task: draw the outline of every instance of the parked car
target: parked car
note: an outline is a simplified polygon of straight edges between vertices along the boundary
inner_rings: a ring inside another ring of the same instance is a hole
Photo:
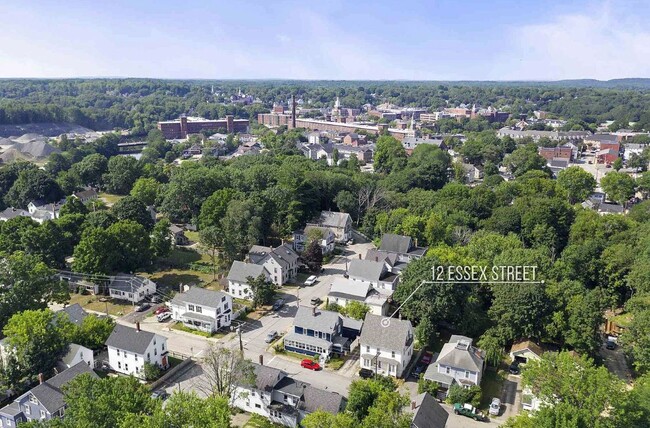
[[[155,399],[166,400],[169,396],[169,395],[166,391],[162,390],[156,390],[158,391],[154,391],[151,395],[151,398]]]
[[[461,415],[472,418],[476,421],[483,420],[483,416],[475,407],[470,404],[464,403],[466,404],[454,403],[453,410],[456,415]]]
[[[135,311],[138,312],[143,312],[147,310],[151,307],[151,305],[147,303],[143,303],[135,307]]]
[[[509,367],[509,373],[512,374],[516,375],[520,374],[519,362],[517,361],[513,361],[513,362]]]
[[[369,369],[361,368],[359,371],[359,377],[363,378],[364,379],[368,379],[374,377],[375,373],[371,370]]]
[[[421,359],[421,362],[424,364],[428,365],[432,362],[433,356],[430,352],[425,352]]]
[[[301,366],[304,368],[308,368],[306,369],[317,371],[321,369],[321,366],[317,363],[313,361],[308,359],[305,359],[301,361]]]
[[[420,364],[418,364],[413,371],[413,373],[412,373],[414,377],[418,378],[420,374],[424,371],[424,366]]]
[[[489,407],[489,414],[491,415],[498,416],[500,412],[501,406],[501,401],[500,399],[495,397],[496,398],[493,398],[491,403]]]
[[[315,297],[310,300],[310,303],[315,306],[319,305],[323,302],[322,301],[319,297]]]
[[[285,304],[285,300],[283,299],[279,299],[277,300],[276,300],[272,307],[273,312],[274,311],[277,311],[281,309],[284,305]]]
[[[163,305],[155,310],[154,313],[156,315],[166,312],[170,312],[171,311],[169,307]]]
[[[265,343],[270,343],[274,341],[278,336],[278,332],[276,331],[272,331],[268,333],[265,340]]]
[[[151,303],[155,304],[160,302],[161,300],[159,296],[154,296],[156,295],[152,296],[151,297],[150,299]]]
[[[304,283],[304,285],[309,286],[311,286],[315,284],[317,280],[317,277],[314,275],[311,276],[310,275]]]
[[[157,321],[160,323],[165,321],[171,318],[172,316],[171,312],[163,312],[157,315]]]
[[[606,347],[606,349],[613,350],[616,348],[616,342],[615,342],[612,340],[607,340],[605,345]]]

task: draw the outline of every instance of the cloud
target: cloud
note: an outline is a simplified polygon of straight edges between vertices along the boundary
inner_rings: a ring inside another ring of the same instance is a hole
[[[511,30],[510,35],[511,42],[503,55],[499,56],[493,67],[493,77],[501,80],[518,79],[561,79],[584,78],[608,79],[627,77],[650,77],[650,31],[635,17],[635,8],[628,8],[618,5],[613,10],[607,1],[595,7],[585,9],[585,13],[559,15],[547,22],[516,27]]]

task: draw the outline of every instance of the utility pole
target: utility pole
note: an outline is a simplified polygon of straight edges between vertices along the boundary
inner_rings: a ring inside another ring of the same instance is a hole
[[[243,352],[243,345],[242,338],[241,327],[238,327],[236,331],[237,331],[239,338],[239,342],[240,352],[244,353]]]

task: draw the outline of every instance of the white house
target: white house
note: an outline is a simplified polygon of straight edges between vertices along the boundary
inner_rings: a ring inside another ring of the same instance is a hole
[[[467,387],[480,384],[485,366],[485,352],[471,345],[474,339],[457,335],[452,335],[449,341],[443,347],[435,362],[428,367],[423,378],[437,382],[443,389],[447,389],[454,383]]]
[[[524,364],[531,360],[540,360],[544,351],[540,346],[533,342],[529,340],[515,342],[511,347],[510,356],[513,361],[517,361]]]
[[[70,368],[74,366],[78,363],[82,361],[86,363],[90,368],[96,368],[96,363],[94,357],[93,351],[90,349],[78,344],[70,343],[68,353],[62,357],[58,366],[64,369]]]
[[[336,414],[343,411],[346,405],[346,399],[339,394],[314,387],[308,383],[294,379],[281,370],[253,363],[256,378],[254,384],[238,384],[233,390],[231,399],[234,406],[246,412],[261,415],[274,423],[293,428],[299,425],[303,418],[310,413],[321,410],[332,414]]]
[[[410,321],[390,318],[388,322],[384,321],[386,317],[368,313],[365,318],[359,341],[360,345],[360,364],[362,368],[371,370],[379,374],[396,377],[400,377],[410,361],[413,352],[414,340],[413,328]]]
[[[321,232],[322,236],[319,243],[323,254],[328,254],[334,251],[335,245],[335,235],[329,228],[317,226],[308,226],[301,230],[295,231],[293,235],[293,247],[295,251],[300,252],[304,251],[311,230],[316,230]]]
[[[199,287],[193,287],[185,292],[181,293],[175,295],[171,302],[172,317],[175,321],[182,322],[185,326],[208,333],[212,333],[224,327],[229,327],[232,321],[233,313],[233,305],[231,296],[222,292],[204,289]]]
[[[269,275],[270,281],[279,286],[291,281],[296,277],[298,269],[298,261],[299,257],[297,253],[293,250],[289,244],[283,244],[278,247],[274,248],[256,245],[252,246],[248,254],[248,260],[253,263],[264,266]]]
[[[307,224],[307,226],[319,226],[328,228],[334,233],[337,242],[346,242],[352,238],[352,217],[347,213],[326,211],[322,211],[319,218],[316,219],[312,222]]]
[[[263,265],[238,261],[234,261],[227,276],[228,286],[227,291],[232,297],[250,300],[253,298],[253,293],[249,285],[248,277],[256,278],[261,275],[265,276],[267,280],[270,280],[270,274]]]
[[[334,303],[340,306],[345,307],[349,302],[354,301],[367,305],[370,309],[370,312],[376,315],[387,315],[388,311],[388,299],[392,293],[390,291],[386,294],[381,293],[373,288],[368,282],[359,282],[341,277],[336,277],[332,283],[328,295],[329,303]]]
[[[157,288],[154,282],[144,277],[122,274],[111,278],[111,280],[108,286],[109,294],[111,297],[119,300],[125,300],[134,303],[138,303],[148,296],[155,294]]]
[[[139,378],[145,378],[144,367],[145,362],[156,365],[162,369],[166,369],[169,367],[167,343],[167,338],[157,334],[141,330],[138,322],[135,328],[128,327],[120,324],[116,324],[106,343],[108,350],[108,363],[110,368],[115,371],[127,375],[133,375]]]
[[[51,220],[55,219],[59,217],[59,213],[61,206],[65,203],[65,199],[54,203],[47,203],[41,200],[36,200],[29,203],[27,208],[31,218],[39,223],[43,223],[44,221]]]
[[[378,290],[395,291],[399,280],[398,275],[391,272],[388,265],[385,261],[366,260],[354,259],[349,264],[347,274],[352,281],[357,281],[362,283],[366,283]]]

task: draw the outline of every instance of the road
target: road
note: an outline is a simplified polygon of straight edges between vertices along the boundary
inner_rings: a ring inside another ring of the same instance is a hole
[[[344,255],[335,257],[329,264],[323,266],[324,271],[313,286],[305,287],[284,287],[280,292],[286,303],[282,309],[264,316],[258,320],[241,324],[241,340],[245,357],[255,362],[262,360],[263,364],[283,370],[291,376],[320,388],[346,395],[349,386],[354,377],[355,369],[349,368],[343,373],[327,370],[316,372],[302,368],[297,360],[280,354],[275,355],[270,344],[264,343],[268,332],[275,331],[282,335],[289,331],[293,324],[293,320],[299,304],[310,305],[311,298],[319,296],[324,302],[334,277],[344,273],[350,260],[366,253],[373,244],[355,244],[347,247]],[[194,334],[171,329],[169,322],[158,323],[155,317],[150,316],[141,320],[141,329],[163,335],[168,339],[167,345],[170,352],[200,359],[211,345],[216,344],[233,349],[239,348],[239,338],[237,332],[231,332],[221,339],[206,338]],[[168,393],[178,388],[182,390],[191,389],[201,393],[201,382],[202,368],[198,365],[167,387]],[[131,313],[117,321],[126,325],[133,325],[134,317]]]

